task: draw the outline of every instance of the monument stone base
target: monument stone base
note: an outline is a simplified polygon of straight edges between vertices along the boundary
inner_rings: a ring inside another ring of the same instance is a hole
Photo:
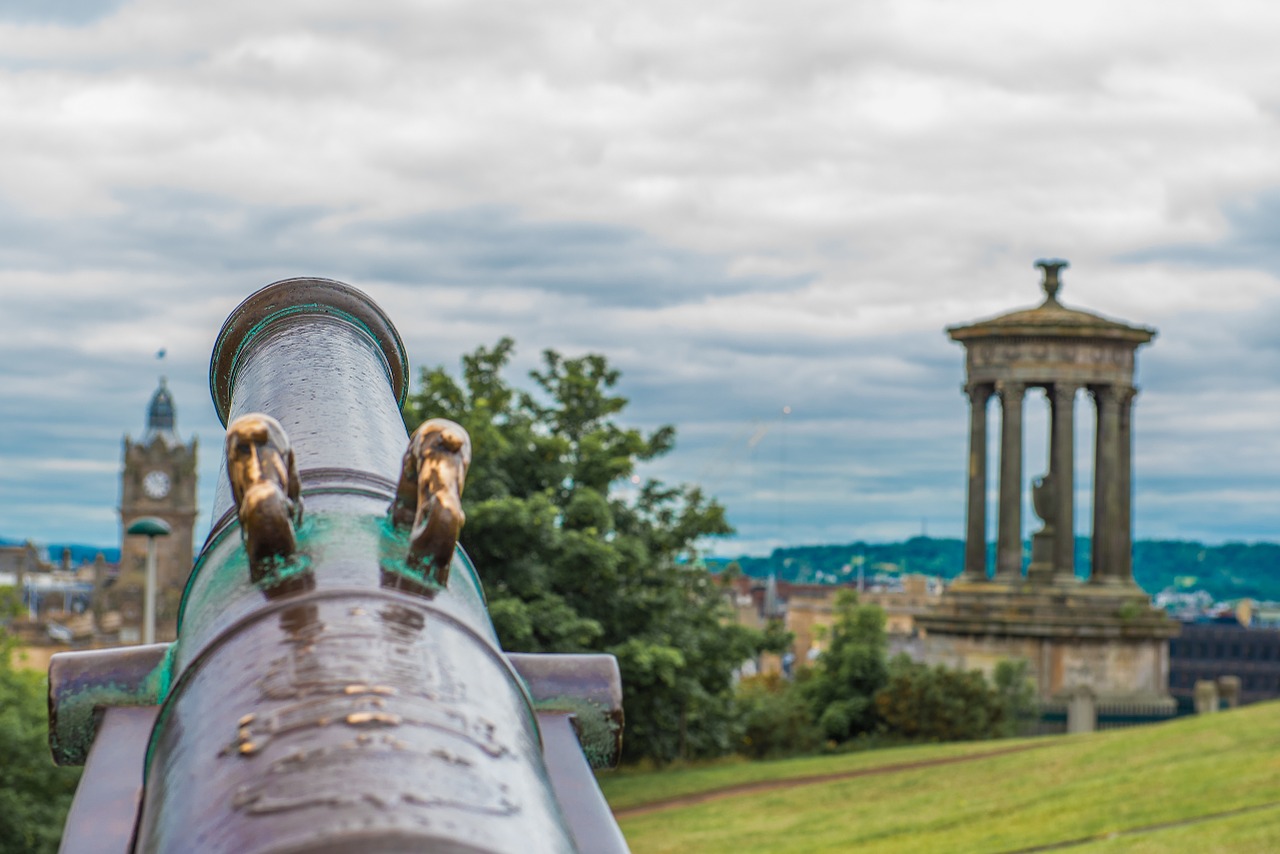
[[[1134,584],[1101,585],[1074,581],[1055,585],[1010,584],[956,580],[929,613],[915,618],[924,635],[924,661],[961,670],[980,670],[990,678],[1000,660],[1026,660],[1041,704],[1064,703],[1086,689],[1102,707],[1140,707],[1155,712],[1165,709],[1172,715],[1176,704],[1168,692],[1168,639],[1178,634],[1178,623],[1150,605],[1148,596]]]

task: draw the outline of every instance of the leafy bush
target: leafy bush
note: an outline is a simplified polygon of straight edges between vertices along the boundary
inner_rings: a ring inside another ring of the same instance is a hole
[[[770,674],[745,678],[739,683],[736,700],[741,730],[739,752],[754,759],[772,758],[816,751],[822,744],[821,734],[811,718],[809,706],[798,684],[777,674]]]
[[[998,663],[994,675],[995,688],[1004,705],[1005,717],[1000,735],[1008,736],[1026,734],[1030,731],[1038,717],[1038,711],[1033,683],[1029,675],[1027,662],[1023,660],[1005,660]]]
[[[940,741],[978,740],[1012,734],[1032,701],[1025,674],[1025,663],[1002,662],[996,673],[996,685],[990,684],[979,671],[958,671],[940,665],[932,667],[913,661],[905,655],[899,655],[890,662],[888,682],[875,696],[875,708],[885,731],[911,740]]]

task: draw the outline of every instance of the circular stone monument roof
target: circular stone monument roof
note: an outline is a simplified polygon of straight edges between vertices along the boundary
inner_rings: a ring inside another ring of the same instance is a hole
[[[1056,297],[1060,287],[1059,270],[1067,266],[1067,262],[1055,259],[1036,263],[1046,272],[1042,285],[1046,294],[1046,300],[1038,307],[1015,311],[989,319],[947,328],[947,333],[954,340],[963,342],[974,339],[1033,336],[1042,337],[1119,340],[1132,342],[1135,346],[1150,341],[1157,331],[1149,327],[1131,325],[1092,313],[1063,306]]]

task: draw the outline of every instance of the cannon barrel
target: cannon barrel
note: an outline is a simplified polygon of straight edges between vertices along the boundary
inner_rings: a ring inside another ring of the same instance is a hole
[[[68,840],[83,836],[102,797],[86,794],[104,732],[143,732],[150,719],[103,716],[126,706],[156,705],[142,763],[141,801],[129,851],[142,852],[626,851],[626,847],[591,776],[584,754],[600,766],[616,760],[622,713],[616,663],[608,656],[506,656],[498,644],[475,569],[461,548],[452,547],[462,515],[456,501],[471,449],[460,427],[424,426],[411,445],[399,413],[407,390],[408,366],[396,328],[368,297],[347,285],[323,279],[290,279],[249,296],[226,320],[214,348],[209,381],[218,415],[230,429],[211,530],[186,584],[173,645],[55,656],[50,679],[50,743],[59,762],[90,761],[68,823]]]

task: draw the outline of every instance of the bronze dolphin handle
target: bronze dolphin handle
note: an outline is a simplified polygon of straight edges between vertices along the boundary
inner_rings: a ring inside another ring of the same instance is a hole
[[[402,469],[395,499],[389,509],[392,523],[398,528],[410,528],[408,562],[412,566],[435,570],[434,579],[442,586],[447,585],[450,565],[459,534],[465,520],[460,500],[471,458],[471,443],[467,431],[455,422],[438,418],[426,421],[414,431],[402,462]]]

